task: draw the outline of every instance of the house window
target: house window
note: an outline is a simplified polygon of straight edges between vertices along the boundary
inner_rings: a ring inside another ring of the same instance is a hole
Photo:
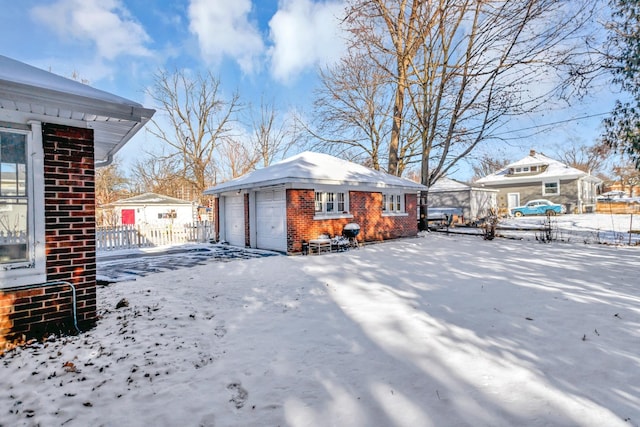
[[[28,219],[29,201],[27,190],[26,135],[1,131],[0,137],[0,264],[9,264],[28,261]]]
[[[315,210],[316,214],[341,214],[348,211],[347,204],[347,199],[345,193],[341,192],[315,192]]]
[[[559,184],[558,180],[553,182],[547,182],[543,183],[543,195],[556,195],[560,194],[559,188]]]
[[[403,194],[389,193],[383,193],[382,211],[389,214],[394,213],[405,213],[404,203],[404,199]]]
[[[10,129],[0,127],[0,287],[31,284],[45,281],[44,238],[44,215],[42,207],[44,193],[40,123],[36,123],[33,132],[29,132],[27,126],[16,125]],[[38,142],[32,141],[32,138],[38,138]],[[26,153],[34,153],[33,157]],[[36,199],[41,201],[38,206]]]
[[[538,172],[539,168],[538,166],[523,166],[521,167],[511,168],[510,170],[510,174],[526,174],[534,172]]]

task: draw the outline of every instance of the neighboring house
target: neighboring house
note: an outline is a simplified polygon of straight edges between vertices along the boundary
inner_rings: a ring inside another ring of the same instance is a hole
[[[195,222],[194,215],[197,215],[195,203],[163,195],[152,193],[146,193],[140,195],[116,201],[104,206],[103,208],[112,209],[118,225],[148,225],[157,226],[180,225],[189,224]]]
[[[357,223],[361,230],[357,238],[361,241],[375,241],[417,235],[417,192],[427,189],[423,185],[378,171],[325,154],[305,152],[275,164],[206,190],[204,194],[215,195],[214,210],[216,233],[219,239],[236,246],[273,250],[288,253],[296,253],[302,251],[302,242],[312,240],[323,234],[331,236],[341,235],[344,226],[349,223]]]
[[[427,203],[429,208],[457,208],[461,210],[464,218],[463,221],[469,223],[488,216],[491,209],[497,209],[497,196],[499,191],[495,189],[482,188],[478,186],[473,186],[448,178],[444,177],[437,180],[436,183],[429,187]]]
[[[55,332],[89,327],[96,322],[95,166],[108,164],[116,152],[150,119],[154,112],[128,100],[30,66],[0,55],[0,334],[0,351],[8,343],[22,336],[36,336],[50,331]]]
[[[563,204],[566,208],[568,213],[577,213],[594,212],[598,189],[603,180],[532,150],[528,156],[507,166],[501,170],[478,180],[473,184],[483,188],[498,189],[498,207],[501,212],[507,212],[512,208],[523,204],[533,199],[547,199],[555,203]]]

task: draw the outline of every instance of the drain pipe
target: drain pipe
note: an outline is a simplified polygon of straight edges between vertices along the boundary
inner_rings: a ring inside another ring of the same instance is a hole
[[[50,282],[47,282],[43,284],[37,284],[17,287],[12,290],[21,290],[37,288],[55,286],[66,285],[70,287],[72,291],[72,310],[74,327],[78,333],[82,332],[78,326],[77,315],[77,299],[76,290],[75,286],[71,283],[66,281],[54,281]]]

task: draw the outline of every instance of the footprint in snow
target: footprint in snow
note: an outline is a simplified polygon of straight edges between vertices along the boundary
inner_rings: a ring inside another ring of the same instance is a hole
[[[229,401],[234,404],[237,409],[241,409],[244,405],[248,397],[248,392],[241,385],[241,383],[230,383],[227,387],[227,389],[232,391],[233,395]]]

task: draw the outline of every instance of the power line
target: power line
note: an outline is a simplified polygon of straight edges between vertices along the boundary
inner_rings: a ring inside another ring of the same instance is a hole
[[[545,124],[533,126],[530,127],[513,130],[503,132],[501,133],[491,135],[493,136],[498,136],[518,132],[530,130],[537,130],[541,128],[577,121],[585,119],[593,118],[610,114],[610,112],[605,112],[603,113],[599,113],[588,115],[567,119],[562,120]]]

